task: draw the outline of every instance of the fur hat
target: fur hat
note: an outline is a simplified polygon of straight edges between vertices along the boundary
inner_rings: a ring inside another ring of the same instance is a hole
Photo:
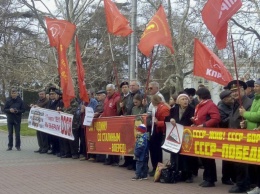
[[[130,84],[126,81],[125,81],[120,84],[120,88],[121,88],[125,85],[129,85]]]
[[[140,124],[136,129],[138,131],[142,133],[148,132],[147,131],[147,129],[145,125],[144,124]]]

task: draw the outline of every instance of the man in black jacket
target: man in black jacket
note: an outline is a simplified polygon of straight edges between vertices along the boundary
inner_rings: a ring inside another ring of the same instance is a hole
[[[18,92],[17,89],[13,88],[11,90],[11,97],[8,98],[5,104],[4,108],[4,112],[5,112],[7,116],[8,136],[9,141],[8,143],[8,147],[7,151],[8,151],[12,150],[13,144],[13,127],[15,130],[15,135],[16,137],[15,142],[15,146],[18,151],[21,151],[20,146],[21,146],[20,133],[22,113],[26,112],[25,111],[25,108],[23,100],[18,96]]]
[[[221,121],[219,125],[220,128],[228,128],[229,124],[230,115],[232,112],[232,108],[234,103],[234,99],[232,97],[232,91],[228,90],[224,90],[219,95],[221,100],[218,104],[218,108],[220,113],[221,119]],[[232,182],[235,181],[235,175],[234,162],[233,162],[222,160],[222,183],[226,185],[231,185],[235,184]]]

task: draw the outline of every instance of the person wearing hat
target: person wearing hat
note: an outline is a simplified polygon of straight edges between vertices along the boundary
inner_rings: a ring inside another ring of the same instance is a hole
[[[148,171],[148,158],[149,160],[148,138],[147,129],[145,125],[144,124],[140,124],[136,129],[136,140],[134,154],[136,162],[136,169],[135,174],[136,174],[132,179],[133,181],[138,180],[145,180],[147,179]]]
[[[56,109],[58,105],[59,102],[60,101],[56,100],[56,92],[54,91],[58,90],[53,86],[48,89],[49,95],[49,101],[46,106],[46,109],[48,109],[56,111]],[[56,154],[56,152],[58,149],[58,140],[56,136],[48,134],[49,151],[46,153],[51,154]]]
[[[232,97],[234,98],[234,102],[230,116],[229,123],[229,128],[240,129],[241,129],[240,123],[243,119],[240,114],[239,109],[240,106],[243,106],[245,110],[250,110],[250,108],[252,104],[252,99],[248,98],[245,91],[247,87],[246,83],[240,80],[234,80],[228,83],[228,88],[232,93]],[[236,178],[236,185],[233,186],[229,191],[229,193],[241,193],[246,192],[249,187],[248,178],[249,180],[248,169],[248,164],[236,162],[237,163],[233,163],[234,165],[235,172]],[[240,92],[240,97],[239,95]],[[241,105],[240,103],[241,100]]]
[[[16,88],[12,88],[11,91],[11,96],[7,98],[6,102],[4,106],[4,112],[6,113],[7,117],[8,137],[8,146],[7,151],[8,151],[12,150],[13,144],[13,130],[15,130],[15,146],[17,150],[17,151],[21,151],[20,145],[21,146],[20,132],[22,115],[25,111],[25,106],[23,101],[20,97]]]
[[[240,115],[245,119],[241,123],[241,127],[250,130],[255,130],[260,127],[260,79],[257,79],[254,83],[254,89],[255,97],[254,99],[251,107],[250,110],[245,110],[245,108],[243,107],[239,108]],[[252,191],[246,192],[249,194],[259,194],[260,192],[260,169],[258,165],[251,165],[250,163],[249,168],[249,175],[251,182],[257,185]],[[252,182],[255,181],[257,182]]]
[[[96,107],[96,112],[94,114],[94,118],[98,118],[101,114],[103,112],[104,106],[104,101],[106,97],[106,91],[104,90],[98,90],[100,91],[96,92],[96,98],[98,102],[97,106]]]
[[[232,96],[232,91],[228,90],[225,90],[221,92],[219,96],[221,100],[218,104],[218,109],[220,114],[221,120],[219,124],[219,127],[222,128],[228,128],[229,121],[230,115],[232,111],[233,103],[234,105],[234,100]],[[233,162],[222,160],[222,183],[226,185],[231,185],[235,184],[232,182],[235,180],[234,167],[233,169],[234,164]]]
[[[187,94],[183,93],[184,94],[179,94],[176,101],[176,105],[172,108],[170,109],[170,113],[168,117],[165,118],[165,122],[170,122],[175,127],[176,123],[180,124],[184,126],[190,126],[193,124],[191,120],[191,119],[194,115],[194,111],[195,111],[194,107],[190,104],[190,98]],[[193,181],[192,172],[194,167],[194,163],[197,161],[197,157],[193,157],[189,156],[181,155],[178,153],[171,153],[171,164],[174,164],[175,169],[175,173],[181,171],[182,176],[182,180],[186,182],[187,183],[192,183]]]
[[[127,113],[126,108],[126,104],[128,100],[129,96],[130,97],[129,93],[130,95],[129,90],[129,83],[125,81],[121,83],[120,86],[121,89],[120,100],[117,106],[118,115],[126,115]]]
[[[254,80],[250,80],[246,82],[247,85],[246,94],[250,99],[254,100],[254,95],[255,97],[254,93],[255,95],[254,89],[254,85],[255,81]]]

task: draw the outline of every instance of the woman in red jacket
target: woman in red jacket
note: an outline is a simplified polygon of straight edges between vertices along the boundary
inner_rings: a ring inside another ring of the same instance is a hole
[[[213,127],[218,127],[218,125],[220,121],[220,115],[218,109],[218,107],[212,102],[211,97],[209,90],[205,88],[199,88],[196,93],[198,97],[199,103],[196,107],[195,110],[195,114],[193,120],[194,126],[201,127],[208,127],[206,128]],[[199,185],[202,187],[214,187],[217,180],[216,167],[215,159],[203,158],[201,158],[202,163],[204,167],[203,179],[204,181]]]
[[[162,149],[161,147],[165,132],[166,129],[164,120],[169,114],[170,107],[162,101],[161,97],[157,95],[154,95],[151,100],[151,102],[153,106],[152,111],[154,126],[152,127],[150,141],[150,151],[151,161],[153,168],[153,170],[149,173],[151,177],[152,176],[154,175],[158,162],[162,162],[163,158],[162,157]]]

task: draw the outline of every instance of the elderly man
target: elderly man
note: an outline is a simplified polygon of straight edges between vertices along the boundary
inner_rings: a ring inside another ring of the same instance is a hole
[[[245,110],[249,110],[251,106],[252,102],[252,100],[246,96],[245,89],[246,91],[247,86],[245,82],[238,80],[234,80],[228,83],[228,89],[232,91],[232,97],[234,98],[234,102],[233,109],[230,115],[229,124],[229,128],[241,129],[240,124],[240,123],[243,119],[240,114],[239,110],[240,104],[240,100],[241,102],[241,106],[243,106]],[[248,179],[249,181],[248,170],[248,164],[242,163],[237,163],[239,162],[233,164],[236,171],[235,173],[236,175],[236,185],[232,187],[229,191],[229,193],[244,193],[249,188],[249,184]],[[239,93],[240,91],[240,96],[241,100],[239,99]]]
[[[259,130],[260,122],[260,79],[259,79],[255,81],[254,86],[255,97],[250,110],[246,111],[244,107],[241,107],[239,110],[241,116],[244,117],[245,120],[241,122],[241,127],[245,127],[249,130]],[[257,165],[250,165],[249,167],[252,171],[253,173],[250,174],[249,172],[250,180],[255,180],[257,185],[252,191],[246,192],[249,194],[260,194],[260,167]]]
[[[23,100],[18,96],[18,92],[17,89],[13,88],[11,90],[11,97],[8,98],[5,104],[4,108],[4,112],[5,112],[7,116],[8,136],[9,141],[8,143],[8,147],[7,151],[8,151],[12,150],[13,144],[13,127],[15,130],[15,138],[16,136],[15,142],[15,146],[18,151],[21,151],[20,146],[21,146],[20,133],[21,122],[22,114],[23,113],[25,112],[25,108]]]
[[[224,90],[219,95],[221,100],[218,104],[218,107],[221,118],[219,125],[220,128],[228,128],[229,121],[230,115],[232,111],[233,103],[234,105],[234,100],[232,96],[232,91],[228,90]],[[235,178],[234,169],[234,163],[229,161],[222,160],[222,183],[226,185],[231,185],[235,184],[233,182]]]
[[[120,100],[120,95],[115,89],[115,85],[111,84],[108,84],[106,87],[107,96],[104,102],[104,109],[102,115],[101,113],[101,117],[105,117],[118,116],[117,113],[117,105]],[[118,166],[119,160],[119,156],[113,155],[109,155],[104,164],[107,165],[109,165]]]

